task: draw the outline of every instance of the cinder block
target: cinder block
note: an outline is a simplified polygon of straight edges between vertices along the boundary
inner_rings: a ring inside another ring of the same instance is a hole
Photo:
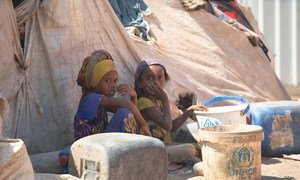
[[[167,179],[167,162],[168,164],[166,148],[163,143],[159,140],[155,138],[139,135],[124,133],[102,133],[83,138],[75,142],[71,147],[69,167],[69,173],[82,179],[110,179],[114,180],[119,179],[125,180],[128,179],[133,180],[137,179],[141,180],[145,179],[154,180]]]

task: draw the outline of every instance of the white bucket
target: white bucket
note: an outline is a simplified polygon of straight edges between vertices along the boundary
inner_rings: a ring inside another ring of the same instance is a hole
[[[219,120],[224,124],[247,124],[246,115],[245,115],[248,111],[250,109],[249,102],[245,99],[241,97],[237,96],[218,96],[216,97],[211,99],[205,102],[204,105],[207,106],[211,105],[211,104],[219,101],[230,100],[235,100],[240,101],[245,103],[243,104],[229,106],[225,106],[213,107],[208,108],[208,111],[196,111],[194,112],[196,116],[197,119],[201,118],[202,116],[211,117],[215,118]]]
[[[203,116],[197,116],[197,121],[198,129],[200,129],[205,127],[216,126],[224,124],[219,120],[215,118],[211,117]]]
[[[210,117],[198,116],[197,118],[197,122],[191,123],[189,123],[186,125],[188,129],[192,135],[194,139],[198,142],[199,142],[199,131],[201,128],[213,126],[217,126],[222,125],[222,122],[220,120]]]
[[[200,129],[198,133],[199,137],[199,145],[201,146],[203,162],[203,170],[205,179],[254,179],[261,179],[261,142],[264,137],[262,127],[258,126],[250,125],[222,125],[220,126],[213,126]]]

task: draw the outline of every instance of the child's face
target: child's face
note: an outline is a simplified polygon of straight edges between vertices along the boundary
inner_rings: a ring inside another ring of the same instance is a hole
[[[152,83],[153,84],[157,85],[162,89],[164,89],[166,83],[164,69],[159,65],[152,65],[143,71],[143,72],[140,79],[139,84],[140,88],[146,87],[147,85]]]
[[[113,97],[116,91],[118,79],[118,75],[117,71],[111,71],[109,72],[103,76],[103,77],[97,85],[95,89],[95,91],[104,95],[106,96]]]

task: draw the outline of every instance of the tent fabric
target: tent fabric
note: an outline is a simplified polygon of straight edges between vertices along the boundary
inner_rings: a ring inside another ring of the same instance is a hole
[[[15,13],[17,21],[18,27],[20,34],[24,34],[25,32],[25,25],[26,21],[30,18],[35,11],[36,11],[40,4],[40,0],[25,0],[19,4],[18,5],[15,9]]]
[[[16,19],[14,15],[14,11],[12,6],[11,1],[5,0],[0,2],[0,7],[0,39],[1,44],[0,51],[1,60],[0,81],[1,84],[0,89],[0,97],[4,97],[8,100],[13,97],[19,90],[24,80],[23,76],[25,67],[24,60],[21,47],[20,45],[19,36],[16,24]]]
[[[3,138],[3,125],[7,118],[9,111],[9,105],[6,99],[0,97],[0,138]]]
[[[147,10],[147,6],[144,2],[143,0],[109,0],[110,3],[117,16],[121,22],[124,26],[125,27],[131,26],[132,27],[136,27],[141,33],[141,37],[146,41],[149,37],[149,26],[147,22],[143,20],[143,12]]]
[[[212,3],[214,3],[218,9],[219,9],[225,14],[230,17],[230,18],[235,19],[240,23],[252,31],[254,30],[248,21],[246,17],[245,17],[238,4],[236,1],[224,1],[212,0]]]
[[[0,6],[0,17],[1,27],[0,40],[3,45],[0,49],[0,60],[6,66],[0,66],[0,90],[1,96],[7,98],[11,107],[9,118],[4,127],[6,136],[13,138],[21,138],[25,143],[30,154],[53,151],[61,149],[74,141],[73,134],[73,118],[78,106],[81,93],[80,88],[76,83],[77,75],[84,59],[97,49],[105,49],[111,54],[116,63],[116,67],[120,75],[120,83],[129,83],[133,86],[133,75],[139,61],[146,58],[158,58],[166,67],[171,79],[166,88],[173,102],[178,94],[187,91],[194,91],[202,102],[218,95],[239,95],[253,102],[290,99],[275,74],[270,64],[261,50],[251,45],[243,33],[204,11],[186,12],[178,1],[145,1],[148,6],[154,13],[154,17],[145,17],[150,26],[157,41],[155,44],[150,44],[137,37],[128,34],[107,0],[102,1],[96,0],[44,0],[36,11],[26,22],[24,53],[20,49],[16,22],[11,1],[3,0]]]
[[[117,16],[125,27],[129,26],[133,26],[138,25],[143,21],[142,16],[142,11],[146,11],[148,7],[147,6],[144,2],[143,0],[109,0],[110,3]]]

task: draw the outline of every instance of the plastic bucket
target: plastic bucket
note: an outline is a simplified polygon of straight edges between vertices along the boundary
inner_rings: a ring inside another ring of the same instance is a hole
[[[203,105],[207,106],[207,107],[212,104],[221,101],[230,100],[234,100],[243,102],[244,104],[235,105],[231,106],[226,106],[212,107],[208,108],[208,111],[195,111],[196,118],[198,119],[202,116],[211,117],[218,119],[224,124],[247,124],[246,118],[245,114],[249,111],[250,107],[248,100],[238,96],[217,96],[205,102]]]
[[[215,126],[223,125],[222,124],[222,122],[217,119],[210,117],[206,117],[202,116],[198,118],[197,117],[197,122],[191,123],[189,123],[186,125],[189,131],[193,137],[198,143],[199,141],[199,129],[206,127]]]
[[[218,126],[224,124],[221,121],[215,118],[211,117],[202,116],[198,116],[197,118],[197,122],[198,128],[199,129],[206,127],[214,126]]]
[[[264,136],[262,128],[260,126],[248,125],[222,125],[220,126],[213,126],[200,129],[198,134],[199,136],[199,145],[201,146],[203,161],[203,170],[205,179],[261,179],[261,141],[263,140]]]

